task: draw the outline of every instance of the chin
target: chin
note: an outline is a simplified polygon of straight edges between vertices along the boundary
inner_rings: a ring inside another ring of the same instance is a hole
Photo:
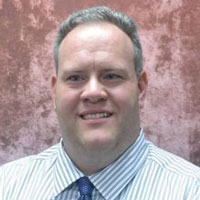
[[[106,135],[105,131],[103,136],[101,131],[101,134],[97,134],[93,133],[92,135],[87,135],[87,137],[85,137],[83,142],[85,147],[87,148],[95,150],[95,149],[100,150],[100,149],[103,150],[109,149],[113,147],[117,142],[116,143],[116,138],[114,139],[111,135],[107,134]]]

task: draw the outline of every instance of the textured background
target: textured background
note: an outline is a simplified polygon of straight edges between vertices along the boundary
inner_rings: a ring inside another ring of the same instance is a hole
[[[51,101],[49,88],[50,84],[50,75],[53,71],[52,48],[56,32],[60,23],[64,19],[73,11],[90,6],[105,5],[125,12],[137,21],[144,51],[144,62],[149,75],[149,86],[144,105],[141,110],[142,122],[145,131],[148,137],[159,146],[200,165],[200,83],[200,1],[194,0],[147,0],[143,1],[137,0],[28,0],[0,0],[0,164],[13,160],[26,155],[34,154],[57,142],[60,136],[58,125]]]

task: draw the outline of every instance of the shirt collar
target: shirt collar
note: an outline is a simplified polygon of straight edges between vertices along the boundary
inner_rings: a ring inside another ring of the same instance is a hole
[[[56,196],[73,183],[84,175],[83,173],[78,170],[72,161],[64,150],[63,143],[63,139],[61,138],[59,146],[58,151],[57,159],[55,167],[55,183],[54,187],[55,189],[55,196]]]
[[[127,149],[116,161],[107,167],[103,170],[95,174],[90,176],[90,179],[95,186],[98,190],[103,196],[106,200],[114,200],[122,191],[135,176],[142,167],[143,167],[148,155],[148,145],[147,141],[146,141],[143,133],[141,129],[139,136],[134,144]]]
[[[114,200],[127,185],[135,176],[140,169],[141,169],[145,162],[147,157],[148,149],[148,145],[144,137],[142,130],[141,130],[139,135],[135,143],[131,146],[113,163],[101,171],[97,173],[90,176],[89,177],[91,181],[97,189],[103,196],[107,200]],[[56,196],[84,175],[81,171],[78,170],[72,161],[64,150],[63,145],[62,138],[59,145],[57,159],[55,167],[55,176],[54,174],[55,180],[55,196]]]

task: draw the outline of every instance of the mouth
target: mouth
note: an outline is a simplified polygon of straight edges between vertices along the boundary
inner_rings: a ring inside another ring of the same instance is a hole
[[[88,114],[90,113],[86,114],[81,114],[80,117],[84,120],[91,120],[105,118],[110,118],[108,117],[112,116],[112,114],[107,112],[99,112],[101,113],[96,113],[90,114],[92,113]]]

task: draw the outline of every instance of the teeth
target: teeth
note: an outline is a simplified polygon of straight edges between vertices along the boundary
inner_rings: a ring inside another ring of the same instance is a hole
[[[110,116],[112,114],[106,113],[98,113],[94,114],[89,114],[81,116],[84,117],[82,118],[87,120],[88,119],[92,119],[105,118]]]

